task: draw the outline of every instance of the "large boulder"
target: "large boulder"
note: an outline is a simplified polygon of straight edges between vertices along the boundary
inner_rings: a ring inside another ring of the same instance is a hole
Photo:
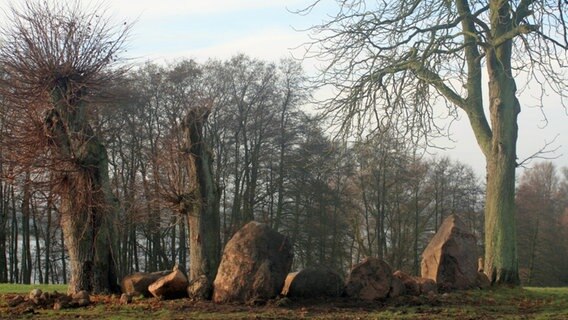
[[[121,287],[122,293],[132,296],[138,296],[143,295],[146,297],[152,297],[152,294],[148,291],[148,286],[160,278],[170,273],[172,271],[160,271],[158,272],[149,273],[139,272],[128,275],[123,278],[121,282]]]
[[[250,222],[238,231],[226,245],[213,286],[213,301],[217,303],[234,302],[239,302],[243,303],[274,298],[280,293],[287,275],[291,267],[293,256],[292,247],[287,237],[271,229],[268,225],[256,222]]]
[[[288,274],[281,294],[288,297],[307,297],[311,298],[320,297],[337,297],[342,294],[344,287],[344,283],[342,277],[336,272],[324,266],[305,268],[298,272]]]
[[[391,288],[392,276],[392,269],[386,262],[377,258],[369,257],[360,263],[354,266],[351,271],[346,282],[345,293],[350,297],[369,301],[379,299],[383,299],[387,297]]]
[[[476,286],[478,274],[477,265],[477,247],[475,237],[467,229],[461,220],[456,215],[452,215],[446,218],[424,251],[422,256],[421,269],[421,274],[423,278],[428,278],[433,280],[437,283],[439,287],[447,290],[462,289],[468,289]]]
[[[187,288],[189,283],[187,278],[176,266],[171,273],[158,279],[149,286],[148,289],[153,296],[162,299],[176,299],[180,298],[187,297]]]

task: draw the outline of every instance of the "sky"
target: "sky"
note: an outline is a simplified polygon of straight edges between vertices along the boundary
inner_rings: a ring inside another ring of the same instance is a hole
[[[301,56],[300,46],[308,40],[307,33],[299,31],[322,21],[328,8],[325,6],[319,11],[306,16],[290,13],[306,6],[311,0],[115,0],[103,2],[113,19],[134,24],[125,55],[133,61],[142,63],[146,61],[171,62],[186,58],[194,59],[199,62],[203,62],[210,58],[226,59],[238,53],[244,53],[253,57],[269,61],[276,61],[284,57]],[[568,117],[558,99],[552,96],[545,99],[544,116],[540,108],[534,108],[536,104],[529,89],[520,99],[522,111],[519,117],[519,126],[518,157],[520,161],[530,156],[539,150],[548,142],[555,141],[551,148],[558,148],[555,152],[546,156],[557,158],[552,160],[559,167],[568,166]],[[451,129],[452,141],[446,139],[435,142],[447,150],[429,149],[437,156],[448,156],[472,166],[480,176],[485,176],[485,163],[463,112],[460,120],[452,124]],[[0,8],[6,9],[10,3],[22,2],[22,0],[0,0]],[[306,61],[303,68],[310,74],[316,70],[312,62]]]

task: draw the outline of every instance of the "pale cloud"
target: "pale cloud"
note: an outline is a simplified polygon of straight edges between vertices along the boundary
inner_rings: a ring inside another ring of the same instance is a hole
[[[226,59],[238,53],[244,53],[252,57],[272,61],[276,61],[281,58],[290,57],[299,45],[307,40],[305,34],[288,30],[272,29],[260,31],[256,33],[243,36],[215,45],[199,48],[189,48],[186,50],[180,50],[176,52],[160,51],[149,52],[144,56],[153,60],[175,60],[183,58],[191,58],[201,62],[205,61],[210,58]]]

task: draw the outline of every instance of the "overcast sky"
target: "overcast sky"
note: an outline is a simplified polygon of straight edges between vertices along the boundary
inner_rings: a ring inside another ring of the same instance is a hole
[[[306,33],[296,31],[321,21],[328,6],[308,16],[300,16],[289,12],[301,8],[311,1],[308,0],[113,0],[105,2],[114,19],[121,21],[135,22],[128,48],[127,56],[141,62],[152,60],[161,62],[187,58],[192,58],[202,62],[210,58],[226,59],[238,53],[244,53],[257,58],[273,61],[290,56],[295,48],[299,46],[307,40]],[[546,142],[558,137],[554,146],[560,148],[554,155],[559,158],[552,160],[559,166],[568,166],[568,116],[555,97],[547,97],[545,109],[548,124],[538,108],[532,108],[536,103],[528,98],[521,99],[522,111],[519,117],[519,129],[518,156],[521,161],[540,149]],[[438,142],[454,149],[446,151],[431,150],[439,155],[448,155],[472,166],[482,177],[485,173],[485,165],[483,157],[476,144],[466,118],[452,125],[453,142]],[[0,0],[0,6],[4,9],[8,7],[8,3],[21,0]],[[309,71],[313,71],[314,67],[308,64],[303,67]]]

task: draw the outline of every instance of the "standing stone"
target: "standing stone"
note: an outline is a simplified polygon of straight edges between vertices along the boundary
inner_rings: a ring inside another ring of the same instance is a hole
[[[152,297],[152,295],[148,289],[149,285],[157,280],[162,277],[169,274],[172,271],[161,271],[157,272],[149,273],[139,272],[128,275],[123,278],[121,282],[121,289],[123,293],[133,296],[138,296],[143,295],[146,297]]]
[[[392,276],[392,268],[385,262],[377,258],[369,257],[362,262],[354,266],[347,280],[345,290],[346,294],[350,297],[369,301],[379,299],[383,299],[387,297],[391,288]]]
[[[280,293],[291,266],[293,257],[292,248],[288,238],[264,224],[253,221],[247,224],[234,235],[225,247],[217,275],[214,282],[213,301],[217,303],[236,302],[246,303],[252,301],[260,301],[274,298]]]
[[[318,266],[304,269],[298,272],[288,274],[281,294],[290,297],[304,297],[308,298],[325,297],[337,297],[342,294],[344,287],[344,283],[342,277],[336,272],[324,266]]]
[[[428,278],[433,280],[437,283],[438,287],[449,290],[458,289],[466,289],[475,287],[478,275],[477,266],[477,249],[475,237],[468,231],[462,221],[456,215],[451,215],[445,219],[441,226],[424,251],[421,266],[421,274],[423,278]]]

